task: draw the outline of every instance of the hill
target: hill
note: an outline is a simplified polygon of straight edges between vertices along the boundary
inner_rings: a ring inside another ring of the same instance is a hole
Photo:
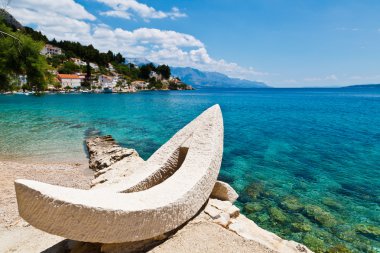
[[[16,30],[18,29],[23,30],[23,27],[20,22],[17,21],[10,13],[5,10],[0,8],[0,18],[2,18],[5,24],[6,24],[10,27]]]
[[[342,87],[343,88],[380,88],[380,84],[363,84],[359,85],[353,85]]]
[[[153,63],[145,58],[127,58],[129,57],[125,58],[125,63],[128,64],[133,64],[137,66],[140,66],[145,65],[151,63]]]
[[[216,72],[204,72],[197,69],[192,68],[188,67],[171,67],[172,75],[180,78],[184,82],[191,85],[196,88],[269,88],[265,83],[235,78],[231,78],[226,75]]]

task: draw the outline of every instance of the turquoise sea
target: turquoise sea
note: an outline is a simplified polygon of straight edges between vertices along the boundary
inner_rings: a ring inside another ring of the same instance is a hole
[[[283,237],[304,243],[317,252],[380,252],[380,89],[362,89],[251,89],[148,92],[133,94],[84,94],[31,96],[19,95],[0,95],[0,159],[51,161],[76,161],[85,159],[83,142],[86,137],[98,134],[112,134],[122,146],[135,148],[143,158],[147,158],[177,131],[206,108],[217,103],[221,105],[225,124],[225,147],[220,179],[230,183],[240,194],[238,204],[246,215],[264,228],[274,232]]]

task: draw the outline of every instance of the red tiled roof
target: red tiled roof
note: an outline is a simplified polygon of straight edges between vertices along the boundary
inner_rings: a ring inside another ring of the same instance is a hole
[[[77,75],[71,74],[58,74],[58,78],[61,79],[81,79],[81,77]]]

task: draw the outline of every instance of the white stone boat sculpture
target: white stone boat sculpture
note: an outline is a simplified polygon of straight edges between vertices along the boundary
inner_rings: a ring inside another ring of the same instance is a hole
[[[146,161],[143,166],[123,181],[109,187],[87,190],[69,188],[28,180],[16,180],[15,185],[19,212],[21,217],[33,226],[44,231],[70,239],[84,242],[117,243],[139,241],[152,238],[173,230],[179,227],[193,217],[202,207],[209,197],[215,184],[221,165],[223,150],[223,121],[220,107],[216,105],[207,110],[178,132]]]

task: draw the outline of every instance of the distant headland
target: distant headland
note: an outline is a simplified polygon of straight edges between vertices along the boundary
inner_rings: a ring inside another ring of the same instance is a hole
[[[345,86],[341,88],[380,88],[380,84],[360,84],[359,85],[355,85]]]

